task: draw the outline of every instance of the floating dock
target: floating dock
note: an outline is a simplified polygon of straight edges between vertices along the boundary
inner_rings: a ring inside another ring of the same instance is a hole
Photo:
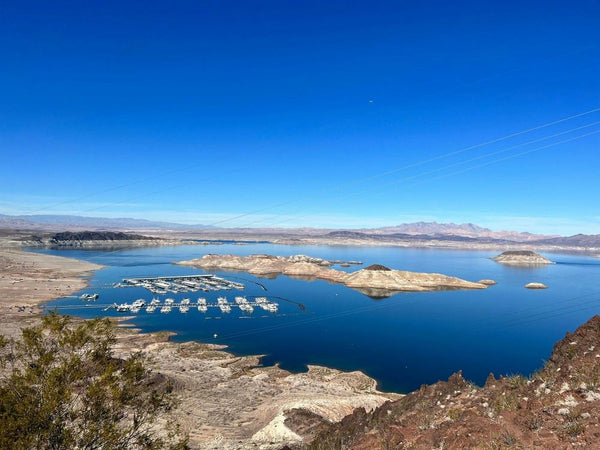
[[[131,278],[123,279],[122,283],[115,284],[115,287],[141,287],[146,289],[155,294],[179,293],[205,291],[204,292],[235,289],[244,290],[244,284],[224,279],[215,275],[207,274],[205,275],[168,276],[139,278]]]
[[[141,309],[145,308],[146,312],[152,313],[158,309],[162,313],[170,313],[174,308],[178,308],[181,313],[187,313],[191,307],[196,307],[198,311],[203,313],[207,312],[208,308],[219,308],[222,313],[230,313],[233,306],[251,315],[255,308],[259,308],[265,311],[273,313],[277,313],[279,304],[275,302],[270,301],[265,297],[256,297],[253,303],[244,297],[236,297],[235,303],[229,303],[226,297],[219,297],[216,303],[209,303],[203,298],[199,298],[197,303],[193,303],[187,298],[178,303],[169,298],[165,300],[163,304],[157,299],[153,299],[148,305],[144,299],[139,299],[131,304],[125,303],[108,305],[104,310],[115,309],[119,312],[138,313]]]

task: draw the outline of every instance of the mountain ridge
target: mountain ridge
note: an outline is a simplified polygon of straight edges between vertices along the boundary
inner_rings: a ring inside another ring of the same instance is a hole
[[[562,236],[534,234],[526,232],[508,231],[495,231],[470,223],[457,224],[452,222],[444,223],[420,221],[383,227],[353,229],[349,228],[326,228],[310,227],[288,228],[222,228],[243,232],[247,232],[271,230],[292,231],[307,233],[330,232],[341,232],[386,235],[431,236],[460,236],[477,238],[486,237],[498,239],[506,239],[514,241],[526,241],[557,238]],[[133,218],[112,218],[71,215],[12,215],[0,214],[0,227],[37,228],[67,227],[93,229],[109,229],[113,228],[124,229],[192,230],[205,229],[219,229],[219,227],[203,224],[189,224]]]
[[[111,218],[70,215],[12,215],[0,214],[0,228],[5,229],[39,231],[108,231],[175,232],[184,235],[197,233],[224,233],[235,239],[258,235],[287,236],[294,238],[345,238],[357,240],[375,240],[436,241],[474,243],[540,245],[552,247],[568,247],[595,248],[600,247],[600,234],[592,235],[578,234],[571,236],[547,235],[505,230],[496,231],[470,223],[413,222],[390,226],[370,228],[323,228],[309,227],[287,228],[234,228],[218,227],[205,224],[188,224],[132,218]]]

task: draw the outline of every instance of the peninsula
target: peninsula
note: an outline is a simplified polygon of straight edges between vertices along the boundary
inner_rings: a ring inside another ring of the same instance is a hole
[[[207,269],[214,269],[242,271],[259,276],[272,276],[281,274],[312,279],[320,279],[353,288],[373,297],[385,297],[398,292],[418,292],[442,290],[469,289],[485,289],[488,285],[441,274],[431,273],[423,273],[395,270],[377,264],[352,272],[347,272],[330,268],[334,263],[329,261],[304,255],[296,255],[287,257],[258,254],[243,257],[232,255],[224,255],[208,254],[200,258],[187,261],[181,261],[176,264]]]

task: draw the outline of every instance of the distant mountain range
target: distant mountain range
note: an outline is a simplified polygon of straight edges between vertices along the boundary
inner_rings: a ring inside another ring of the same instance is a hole
[[[260,229],[246,228],[217,228],[209,225],[195,224],[186,224],[130,218],[109,218],[66,215],[0,215],[0,228],[7,229],[41,231],[61,231],[108,230],[149,232],[154,231],[170,231],[200,233],[222,232],[228,234],[233,238],[237,236],[267,235],[272,236],[280,235],[287,236],[316,236],[336,238],[383,240],[406,240],[410,241],[427,240],[491,243],[523,243],[535,245],[578,247],[600,247],[600,235],[586,235],[580,234],[568,237],[552,235],[543,235],[512,231],[495,231],[470,223],[457,224],[453,223],[421,222],[402,224],[395,226],[365,229],[328,229],[306,228],[289,229],[265,228]]]
[[[458,224],[452,223],[422,222],[416,222],[389,227],[385,227],[367,230],[357,230],[355,231],[387,235],[398,234],[428,236],[451,236],[477,238],[487,238],[520,242],[526,242],[558,237],[554,235],[538,235],[525,232],[507,231],[494,231],[469,223]]]

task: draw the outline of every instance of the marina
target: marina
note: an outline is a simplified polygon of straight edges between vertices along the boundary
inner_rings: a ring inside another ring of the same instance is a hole
[[[163,314],[167,314],[174,310],[178,310],[181,314],[187,314],[192,308],[201,313],[207,313],[210,308],[218,308],[222,314],[228,314],[236,307],[247,315],[252,314],[256,308],[269,313],[278,313],[279,304],[269,300],[265,297],[256,297],[253,301],[244,296],[236,296],[234,302],[229,302],[226,296],[220,295],[214,303],[200,296],[195,303],[191,298],[186,297],[178,301],[174,298],[166,298],[163,303],[160,298],[155,297],[148,303],[142,298],[138,299],[131,303],[118,303],[99,305],[104,311],[115,310],[120,313],[137,313],[144,311],[150,314],[158,311]],[[116,288],[143,288],[156,295],[173,294],[182,294],[194,292],[201,292],[239,290],[244,290],[244,284],[225,279],[212,274],[196,275],[164,276],[136,278],[125,278],[119,283],[111,284]],[[98,294],[85,294],[79,298],[88,301],[98,299]]]
[[[147,304],[144,299],[138,299],[130,304],[126,302],[119,304],[115,303],[105,306],[104,311],[113,309],[118,312],[127,313],[139,313],[142,309],[151,314],[160,308],[160,312],[164,314],[171,312],[175,308],[179,309],[179,313],[188,313],[193,306],[201,313],[206,313],[209,308],[219,308],[221,312],[226,314],[231,312],[233,307],[237,307],[242,311],[248,314],[252,314],[255,308],[259,308],[267,312],[274,313],[278,312],[279,304],[276,302],[270,301],[265,297],[256,297],[253,302],[244,297],[235,297],[235,303],[230,303],[226,297],[218,297],[217,303],[210,303],[204,298],[198,298],[197,303],[192,303],[191,299],[185,298],[177,304],[173,298],[167,298],[162,305],[160,299],[154,298]]]
[[[127,278],[122,280],[122,283],[115,284],[114,287],[142,287],[155,294],[197,292],[202,291],[204,292],[235,289],[240,290],[244,290],[244,284],[232,281],[211,274],[201,275],[167,276],[142,278]]]

